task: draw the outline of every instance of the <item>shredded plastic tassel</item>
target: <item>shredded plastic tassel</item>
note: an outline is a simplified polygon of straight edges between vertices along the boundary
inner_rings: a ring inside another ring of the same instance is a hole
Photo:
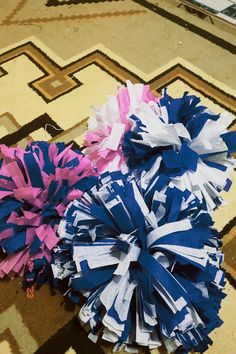
[[[231,153],[236,151],[236,132],[228,132],[227,128],[233,119],[227,114],[215,114],[205,107],[200,105],[200,99],[195,96],[185,93],[182,98],[172,99],[165,90],[163,96],[154,106],[141,102],[136,112],[130,117],[134,123],[130,130],[126,131],[123,141],[123,151],[129,168],[142,178],[143,182],[155,175],[156,179],[165,177],[173,185],[182,190],[189,189],[201,200],[205,202],[205,208],[210,212],[223,202],[220,194],[222,190],[228,191],[231,185],[230,173],[235,165],[235,160],[231,157]]]
[[[227,113],[215,114],[201,104],[199,98],[186,92],[181,98],[170,98],[165,89],[160,99],[151,93],[149,86],[128,82],[126,87],[120,87],[117,96],[109,96],[107,102],[100,108],[94,108],[89,121],[84,143],[84,154],[62,143],[33,142],[24,149],[0,145],[0,249],[4,254],[0,264],[0,278],[19,275],[24,277],[27,298],[33,298],[35,287],[50,279],[55,285],[66,279],[68,286],[67,293],[73,302],[79,303],[82,296],[87,298],[79,313],[79,319],[89,330],[89,338],[96,342],[100,337],[114,344],[114,351],[124,350],[137,353],[139,345],[153,348],[164,346],[169,353],[186,354],[192,351],[203,353],[212,343],[209,334],[222,323],[218,314],[224,294],[224,274],[221,268],[223,257],[218,232],[214,229],[211,215],[213,210],[223,202],[221,192],[229,190],[231,185],[230,172],[236,165],[232,153],[236,152],[236,132],[228,131],[232,119]]]
[[[182,190],[189,189],[205,203],[205,209],[210,212],[222,203],[221,190],[228,191],[231,185],[230,174],[236,163],[231,154],[236,151],[236,132],[228,132],[227,128],[233,120],[228,113],[215,114],[205,107],[201,105],[198,97],[184,93],[183,97],[174,99],[169,96],[165,89],[162,97],[158,98],[151,93],[148,86],[137,84],[133,85],[128,80],[127,87],[120,87],[117,97],[110,96],[106,104],[101,108],[96,108],[88,123],[88,131],[85,136],[85,152],[99,172],[120,170],[124,173],[133,172],[137,176],[141,176],[145,183],[146,174],[159,176],[164,175],[169,178],[169,182]]]
[[[55,260],[52,266],[54,277],[58,279],[69,278],[70,299],[78,303],[81,292],[87,299],[79,314],[80,321],[90,327],[89,337],[95,341],[100,337],[115,344],[115,351],[123,347],[129,351],[141,345],[151,348],[158,347],[164,344],[169,352],[189,353],[192,349],[198,352],[204,352],[212,342],[207,335],[222,323],[218,316],[221,301],[223,297],[224,275],[220,267],[223,258],[217,233],[212,227],[213,223],[209,214],[203,210],[201,201],[189,190],[182,191],[174,187],[162,188],[151,195],[144,192],[132,176],[125,176],[120,172],[102,174],[96,184],[78,200],[71,202],[59,226],[60,242],[55,250]]]
[[[66,147],[64,143],[49,143],[40,141],[29,144],[25,150],[19,147],[15,148],[9,148],[2,144],[0,148],[2,156],[0,168],[0,245],[6,256],[0,264],[0,277],[2,278],[6,275],[13,277],[17,274],[24,276],[26,285],[31,286],[35,281],[39,284],[46,280],[50,273],[50,263],[53,249],[58,243],[57,229],[67,205],[71,200],[81,197],[84,191],[90,187],[90,176],[95,174],[90,162],[86,157],[78,151],[73,151],[70,146]]]
[[[129,81],[127,81],[127,87],[120,87],[117,97],[109,95],[107,103],[100,108],[94,108],[93,113],[88,122],[88,131],[85,136],[84,144],[86,147],[85,152],[91,160],[99,173],[106,171],[113,171],[120,169],[125,173],[128,171],[127,166],[122,149],[122,144],[124,133],[130,130],[134,122],[128,118],[133,114],[135,114],[142,102],[146,103],[153,104],[158,100],[151,92],[148,85],[138,84],[133,84]]]

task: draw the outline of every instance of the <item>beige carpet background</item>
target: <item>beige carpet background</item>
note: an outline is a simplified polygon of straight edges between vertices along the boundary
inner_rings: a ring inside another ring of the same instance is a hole
[[[136,1],[126,0],[93,2],[89,1],[63,0],[14,0],[8,1],[0,0],[0,142],[10,145],[20,144],[24,147],[29,140],[39,140],[73,142],[79,146],[82,142],[91,105],[101,105],[106,99],[107,95],[117,93],[117,86],[127,81],[148,83],[158,95],[165,86],[171,95],[179,96],[186,90],[201,97],[203,103],[218,112],[227,111],[235,115],[236,109],[236,83],[235,79],[236,65],[235,55],[236,51],[235,28],[231,25],[214,18],[214,25],[207,18],[203,20],[177,7],[180,1]],[[88,341],[85,333],[76,320],[77,308],[65,301],[60,293],[45,286],[36,292],[33,299],[28,299],[21,288],[21,278],[10,281],[0,281],[0,354],[62,354],[111,353],[112,347],[104,343],[93,344]],[[236,240],[235,236],[236,224],[236,172],[232,177],[234,183],[230,192],[225,195],[228,204],[215,213],[214,218],[223,240],[225,255],[225,267],[228,279],[225,291],[228,295],[222,306],[221,315],[224,321],[223,326],[212,334],[214,344],[206,354],[235,354],[236,328]],[[142,354],[149,350],[140,350]],[[155,354],[160,351],[152,350]],[[236,126],[233,122],[232,129]]]

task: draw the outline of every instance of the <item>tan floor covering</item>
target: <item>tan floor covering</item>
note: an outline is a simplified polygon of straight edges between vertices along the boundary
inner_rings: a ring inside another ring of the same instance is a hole
[[[235,27],[218,20],[212,25],[208,19],[202,20],[177,7],[178,1],[173,0],[163,1],[103,1],[96,3],[82,1],[71,5],[69,0],[63,2],[54,0],[54,6],[46,6],[47,1],[23,0],[1,1],[0,8],[0,141],[11,145],[20,144],[24,147],[28,140],[73,141],[81,145],[91,105],[103,104],[108,94],[117,93],[117,84],[124,83],[126,79],[149,83],[152,89],[158,92],[164,87],[168,87],[169,93],[174,96],[180,95],[186,90],[201,97],[206,104],[217,112],[228,111],[235,114],[236,110],[235,96],[236,92]],[[57,292],[52,292],[46,285],[37,291],[33,300],[28,300],[21,288],[21,280],[16,278],[13,282],[3,280],[0,284],[0,354],[31,354],[36,353],[61,354],[86,354],[80,345],[70,343],[71,337],[64,329],[77,312],[76,308],[62,304],[63,296]],[[235,182],[230,192],[225,196],[229,203],[214,214],[218,230],[222,232],[225,254],[225,267],[228,277],[225,291],[228,295],[222,306],[221,315],[225,323],[211,335],[215,343],[206,354],[234,354],[236,338],[236,291],[234,286],[236,277],[236,244],[234,219],[236,214],[236,173],[231,177]],[[62,332],[65,337],[65,348],[58,349],[56,345]],[[100,343],[96,347],[107,353],[111,353],[111,347]],[[182,20],[187,21],[185,26],[181,25]],[[159,353],[156,349],[151,353]]]

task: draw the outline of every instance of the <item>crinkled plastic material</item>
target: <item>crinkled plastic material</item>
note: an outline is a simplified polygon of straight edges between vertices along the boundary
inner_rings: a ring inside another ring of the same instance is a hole
[[[85,152],[91,160],[99,173],[106,171],[113,171],[120,169],[125,173],[128,171],[126,161],[122,149],[122,144],[124,133],[128,131],[132,128],[133,122],[129,117],[138,112],[141,103],[146,103],[151,105],[158,101],[158,98],[153,95],[147,85],[139,84],[132,84],[129,80],[127,83],[127,87],[120,87],[117,96],[109,96],[107,102],[100,108],[94,108],[93,113],[88,122],[88,131],[85,136],[84,144],[86,147]]]
[[[71,202],[59,226],[60,242],[55,251],[55,262],[52,266],[55,279],[69,279],[69,290],[72,301],[79,302],[80,293],[88,297],[79,314],[79,319],[90,327],[89,337],[95,341],[100,337],[115,344],[115,350],[124,347],[129,351],[141,345],[153,348],[164,344],[170,353],[181,349],[185,354],[192,350],[203,352],[211,342],[208,334],[222,323],[218,316],[221,301],[223,297],[224,275],[220,267],[223,258],[217,233],[212,227],[213,223],[209,214],[202,209],[202,205],[198,198],[188,190],[182,191],[173,186],[154,192],[152,197],[143,191],[132,176],[124,176],[121,172],[103,173],[96,185],[79,200]]]
[[[53,248],[58,244],[57,227],[69,202],[76,198],[80,198],[85,190],[91,185],[90,176],[95,174],[89,159],[78,151],[73,151],[70,146],[66,147],[64,143],[49,143],[40,141],[29,144],[25,150],[19,147],[9,148],[4,145],[0,146],[2,157],[0,171],[0,246],[6,255],[0,264],[0,277],[2,278],[6,275],[13,277],[18,274],[25,277],[26,284],[39,283],[45,280],[50,272],[50,264]]]

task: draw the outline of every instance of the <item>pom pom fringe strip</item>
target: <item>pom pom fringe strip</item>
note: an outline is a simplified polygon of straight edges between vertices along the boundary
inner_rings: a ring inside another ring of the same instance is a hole
[[[2,157],[0,168],[0,245],[6,256],[0,264],[0,277],[8,276],[13,277],[17,274],[24,275],[26,284],[31,284],[37,280],[38,284],[44,281],[50,273],[50,263],[53,249],[58,243],[57,231],[58,225],[67,205],[71,200],[81,197],[84,190],[90,186],[88,177],[94,173],[89,160],[78,151],[73,151],[70,146],[66,147],[64,143],[50,144],[46,142],[35,142],[30,145],[25,150],[19,147],[15,148],[9,148],[4,145],[0,146]]]
[[[99,173],[106,171],[110,172],[120,170],[124,173],[133,172],[138,176],[144,177],[146,173],[166,176],[166,183],[170,183],[182,190],[188,189],[194,192],[199,199],[204,203],[204,208],[210,212],[223,202],[220,194],[222,190],[228,191],[231,185],[230,173],[235,165],[235,160],[231,157],[231,153],[236,151],[236,132],[228,132],[227,128],[233,119],[226,113],[216,115],[200,104],[200,99],[195,96],[185,93],[182,98],[173,99],[164,90],[163,97],[157,98],[150,92],[149,87],[141,84],[131,84],[128,80],[126,88],[120,88],[117,97],[111,95],[102,108],[96,108],[88,123],[88,131],[85,136],[85,152],[91,160]]]
[[[210,212],[216,208],[222,201],[220,194],[222,190],[228,191],[231,185],[229,175],[235,165],[235,160],[231,157],[231,153],[236,151],[236,132],[228,132],[227,128],[233,119],[227,113],[215,115],[204,106],[199,105],[200,99],[195,96],[184,94],[182,98],[173,99],[164,90],[164,96],[153,106],[142,102],[131,117],[134,123],[131,129],[125,133],[123,141],[123,152],[130,169],[143,176],[147,174],[165,175],[173,185],[182,190],[188,189],[194,192],[199,199],[205,202],[205,208]]]
[[[93,114],[88,121],[88,131],[85,136],[84,144],[86,147],[85,152],[91,160],[99,173],[106,171],[112,171],[120,169],[125,173],[127,172],[127,165],[122,150],[122,142],[125,131],[129,131],[133,125],[133,121],[128,118],[133,114],[137,112],[136,111],[142,103],[154,104],[158,100],[150,91],[149,86],[145,86],[141,84],[137,84],[133,85],[129,80],[127,83],[127,87],[120,87],[117,97],[113,96],[109,96],[106,104],[100,108],[94,108]]]
[[[55,278],[69,278],[70,297],[78,303],[80,292],[88,298],[79,315],[80,320],[90,326],[89,338],[96,340],[100,335],[104,339],[114,343],[116,350],[125,346],[128,351],[142,344],[151,348],[164,344],[169,352],[182,349],[181,353],[187,353],[193,349],[200,352],[206,350],[211,341],[208,335],[213,329],[221,324],[218,314],[221,300],[224,296],[221,290],[224,284],[224,275],[220,267],[223,256],[219,248],[217,233],[212,227],[212,220],[208,213],[203,211],[200,201],[189,190],[181,191],[175,187],[154,193],[150,208],[150,198],[147,202],[134,178],[126,177],[119,172],[103,174],[96,185],[79,200],[71,202],[59,226],[60,243],[56,249],[55,262],[52,266]]]

